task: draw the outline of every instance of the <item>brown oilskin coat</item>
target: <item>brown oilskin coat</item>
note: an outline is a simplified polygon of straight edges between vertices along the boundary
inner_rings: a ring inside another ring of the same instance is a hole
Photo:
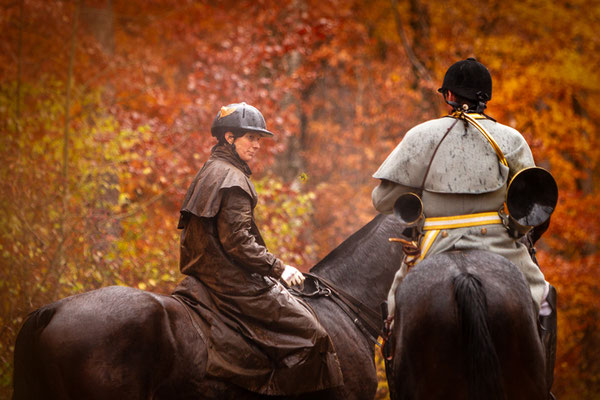
[[[250,170],[228,144],[215,146],[210,158],[196,176],[186,195],[181,211],[179,228],[183,229],[180,250],[180,268],[183,273],[195,278],[186,278],[175,291],[175,295],[185,299],[203,319],[200,324],[207,343],[208,357],[207,374],[230,382],[257,393],[272,395],[288,395],[324,389],[344,384],[340,368],[332,343],[310,307],[294,297],[277,281],[284,269],[284,264],[267,250],[254,220],[253,210],[257,202],[257,194],[249,178]]]

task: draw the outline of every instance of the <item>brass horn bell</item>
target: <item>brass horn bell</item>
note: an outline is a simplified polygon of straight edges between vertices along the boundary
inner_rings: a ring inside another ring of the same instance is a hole
[[[401,223],[407,227],[412,227],[418,224],[423,215],[423,205],[420,197],[416,193],[409,192],[401,195],[396,201],[393,208],[395,216],[399,219]]]
[[[523,235],[533,228],[547,222],[556,207],[558,196],[558,188],[555,180],[551,174],[545,169],[538,167],[524,168],[516,174],[511,180],[508,186],[506,197],[506,209],[508,213],[508,226],[509,230],[513,236],[518,237]]]

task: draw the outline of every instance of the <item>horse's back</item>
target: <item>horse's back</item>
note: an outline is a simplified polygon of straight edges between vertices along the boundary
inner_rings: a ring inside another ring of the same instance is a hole
[[[49,399],[112,399],[116,398],[139,399],[257,399],[265,397],[206,376],[207,351],[200,333],[193,327],[192,320],[185,307],[171,296],[163,296],[127,287],[113,286],[69,297],[43,307],[30,314],[20,331],[15,345],[14,400]],[[334,399],[368,398],[365,394],[374,392],[377,378],[369,376],[369,385],[365,386],[364,372],[349,374],[359,361],[372,363],[372,352],[358,353],[357,343],[365,340],[350,324],[335,322],[335,305],[328,304],[329,300],[323,300],[327,307],[333,307],[328,316],[324,316],[324,325],[330,328],[335,325],[335,344],[349,353],[340,357],[345,360],[344,371],[350,378],[346,386],[315,393],[308,393],[295,397],[303,399]],[[360,381],[361,385],[353,385],[353,380]]]
[[[155,382],[164,382],[171,373],[175,355],[181,352],[176,337],[182,334],[178,321],[185,318],[177,309],[174,299],[131,288],[113,286],[69,297],[38,309],[30,315],[20,331],[15,348],[14,399],[53,398],[61,399],[80,398],[127,398],[134,399],[151,398],[153,393],[160,389]]]
[[[394,333],[396,344],[394,367],[400,398],[423,399],[442,399],[463,398],[467,392],[474,399],[473,391],[484,392],[485,385],[498,393],[482,395],[486,399],[504,398],[499,393],[505,392],[509,399],[543,399],[543,352],[538,337],[534,307],[527,284],[521,272],[505,258],[485,251],[442,253],[422,261],[411,270],[398,289]]]

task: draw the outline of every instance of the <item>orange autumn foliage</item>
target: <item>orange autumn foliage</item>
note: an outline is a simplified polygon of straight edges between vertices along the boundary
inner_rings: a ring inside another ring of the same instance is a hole
[[[600,39],[595,31],[600,9],[582,0],[532,1],[491,1],[479,3],[408,0],[276,0],[201,2],[166,0],[72,0],[68,1],[18,0],[1,6],[0,119],[0,194],[0,395],[10,394],[13,342],[22,320],[30,310],[65,296],[116,283],[167,293],[181,277],[178,271],[178,208],[191,178],[207,157],[213,142],[208,129],[220,105],[242,101],[258,106],[277,138],[264,144],[261,160],[252,166],[261,198],[257,212],[271,251],[305,270],[375,215],[369,194],[377,182],[370,176],[411,126],[444,113],[447,109],[436,91],[449,64],[472,55],[488,66],[494,79],[494,93],[487,112],[501,122],[520,130],[531,145],[537,163],[549,169],[559,182],[559,205],[538,250],[542,271],[559,292],[559,341],[554,390],[560,399],[593,399],[600,396],[599,233],[599,155]],[[387,396],[383,383],[378,397]]]

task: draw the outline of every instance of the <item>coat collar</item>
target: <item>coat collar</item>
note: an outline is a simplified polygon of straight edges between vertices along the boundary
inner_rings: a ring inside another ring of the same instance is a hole
[[[235,147],[226,143],[216,145],[212,150],[211,158],[221,159],[226,161],[242,171],[246,176],[250,176],[252,174],[251,170],[246,162],[241,159],[235,150]]]

